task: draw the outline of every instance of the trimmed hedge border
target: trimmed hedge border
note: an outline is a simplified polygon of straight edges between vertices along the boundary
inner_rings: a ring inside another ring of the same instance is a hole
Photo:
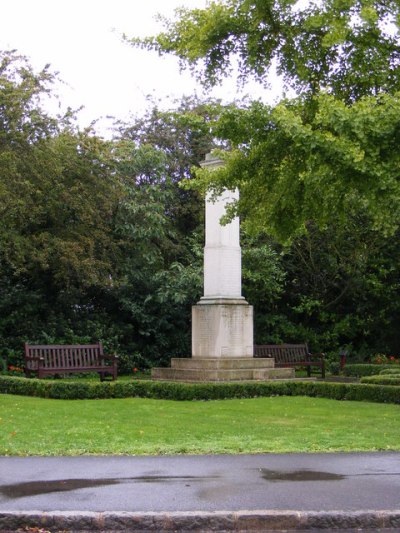
[[[359,377],[375,375],[379,374],[383,370],[390,369],[394,369],[394,365],[374,364],[347,364],[343,369],[343,375],[351,377]]]
[[[396,375],[400,376],[400,367],[398,367],[394,368],[384,369],[379,372],[379,375]]]
[[[389,385],[400,386],[400,374],[396,375],[397,374],[388,374],[384,375],[366,376],[360,379],[361,383],[365,383],[383,385]]]
[[[0,376],[0,393],[40,397],[54,399],[96,399],[138,397],[145,398],[176,400],[207,400],[280,396],[299,396],[320,397],[339,400],[366,401],[385,403],[400,403],[400,387],[387,385],[363,384],[309,381],[250,382],[222,383],[203,383],[189,384],[183,383],[148,381],[88,383],[71,382],[71,383],[15,377]]]

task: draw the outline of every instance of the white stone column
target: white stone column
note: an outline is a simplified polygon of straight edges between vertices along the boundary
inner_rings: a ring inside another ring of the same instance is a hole
[[[213,202],[210,192],[206,196],[206,239],[204,251],[204,299],[214,299],[218,298],[229,299],[241,299],[241,250],[239,240],[239,221],[238,216],[228,224],[224,225],[220,224],[221,217],[225,214],[225,206],[240,198],[237,191],[226,191]]]
[[[225,212],[226,205],[239,198],[239,192],[235,191],[225,191],[214,201],[209,193],[206,198],[206,239],[204,251],[204,295],[196,306],[192,307],[192,357],[214,358],[235,357],[253,357],[253,308],[249,305],[241,294],[241,252],[239,239],[240,233],[239,221],[237,217],[228,224],[222,226],[220,221]],[[202,166],[212,169],[220,166],[223,162],[208,156]]]

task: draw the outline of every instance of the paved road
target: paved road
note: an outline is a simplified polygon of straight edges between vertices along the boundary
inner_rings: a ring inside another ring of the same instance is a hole
[[[400,530],[400,453],[382,453],[318,454],[286,454],[190,456],[132,457],[0,457],[0,519],[10,513],[50,512],[99,513],[210,513],[255,512],[261,511],[280,516],[280,511],[311,514],[359,513],[389,511],[398,513]]]

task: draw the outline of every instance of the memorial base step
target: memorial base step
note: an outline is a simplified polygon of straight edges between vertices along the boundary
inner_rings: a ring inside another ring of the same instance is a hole
[[[170,368],[152,368],[152,379],[157,380],[192,382],[214,382],[237,381],[267,381],[277,379],[291,379],[295,377],[295,372],[293,368],[274,368],[274,360],[270,358],[263,359],[261,358],[172,358]]]
[[[274,368],[274,358],[235,357],[228,357],[230,358],[223,357],[217,358],[193,357],[191,358],[171,358],[171,368],[188,369],[212,369],[216,370],[243,369],[266,368]]]

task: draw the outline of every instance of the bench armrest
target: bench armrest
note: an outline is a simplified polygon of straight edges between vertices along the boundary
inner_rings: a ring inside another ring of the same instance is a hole
[[[25,356],[25,360],[34,361],[38,361],[42,360],[43,362],[44,358],[43,356]]]
[[[321,352],[317,353],[311,353],[307,354],[309,355],[311,359],[321,359],[323,362],[325,355],[325,354]]]
[[[112,354],[103,354],[101,357],[105,359],[113,360],[117,360],[118,359],[118,355],[114,354],[110,355]]]

